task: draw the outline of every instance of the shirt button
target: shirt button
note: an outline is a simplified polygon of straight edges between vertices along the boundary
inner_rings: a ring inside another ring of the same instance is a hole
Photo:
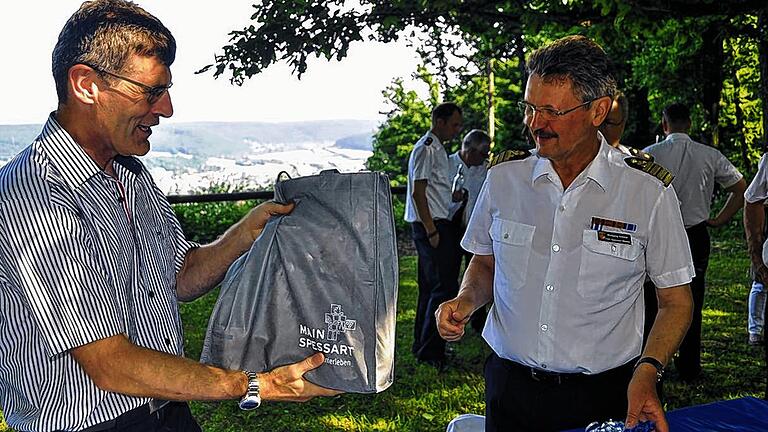
[[[503,236],[504,239],[508,239],[509,235],[508,233],[504,233]]]
[[[548,329],[548,325],[544,324],[542,324],[540,328],[541,328],[541,330],[546,332]]]
[[[170,339],[166,337],[165,340],[164,339],[166,345],[169,346],[171,345],[171,341]]]
[[[554,286],[550,284],[546,286],[546,290],[551,292],[552,291],[554,290]]]
[[[155,294],[154,293],[153,291],[149,291],[148,294],[148,296],[149,298],[153,298]]]
[[[552,247],[552,250],[555,252],[559,252],[560,250],[560,246],[558,244],[554,244]]]
[[[616,245],[612,245],[611,248],[612,252],[616,252],[617,248]]]
[[[547,369],[548,367],[548,365],[546,364],[541,364],[542,369]]]
[[[565,211],[565,209],[566,209],[564,205],[560,205],[559,207],[559,211]]]

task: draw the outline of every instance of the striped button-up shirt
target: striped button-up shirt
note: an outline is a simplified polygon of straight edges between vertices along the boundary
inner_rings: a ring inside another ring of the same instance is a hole
[[[118,334],[124,334],[136,345],[176,355],[183,355],[183,337],[175,290],[176,276],[188,251],[195,245],[187,241],[169,204],[142,164],[134,157],[117,157],[113,165],[116,178],[105,173],[57,122],[52,115],[35,141],[0,170],[0,403],[8,425],[20,430],[78,430],[112,419],[151,400],[101,391],[76,362],[70,352],[73,348]]]

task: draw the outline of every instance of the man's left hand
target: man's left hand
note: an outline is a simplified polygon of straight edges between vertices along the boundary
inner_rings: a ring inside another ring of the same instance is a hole
[[[250,211],[243,221],[244,225],[244,232],[250,236],[251,244],[258,237],[269,219],[273,216],[288,214],[294,209],[295,205],[294,203],[284,204],[280,204],[273,201],[267,201],[257,206]]]
[[[718,222],[715,218],[711,218],[706,220],[706,225],[709,227],[715,228],[719,227],[725,223]]]
[[[628,406],[627,416],[625,422],[625,427],[628,429],[635,427],[639,421],[651,421],[655,423],[656,430],[659,432],[669,432],[668,425],[660,401],[656,392],[656,370],[652,365],[646,364],[640,364],[635,370],[627,390]]]

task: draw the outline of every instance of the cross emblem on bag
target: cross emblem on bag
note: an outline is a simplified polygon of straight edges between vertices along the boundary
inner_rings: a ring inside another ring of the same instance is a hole
[[[331,313],[325,313],[325,323],[329,325],[327,327],[328,333],[326,339],[333,341],[337,340],[339,333],[355,330],[356,328],[356,320],[351,320],[347,319],[342,310],[342,306],[337,304],[331,304]]]

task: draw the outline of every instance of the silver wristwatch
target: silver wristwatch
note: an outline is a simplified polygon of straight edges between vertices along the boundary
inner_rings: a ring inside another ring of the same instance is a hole
[[[257,408],[261,405],[261,401],[259,383],[257,375],[258,373],[244,370],[243,373],[248,377],[248,385],[246,393],[241,399],[239,403],[239,407],[244,410],[252,410]]]

